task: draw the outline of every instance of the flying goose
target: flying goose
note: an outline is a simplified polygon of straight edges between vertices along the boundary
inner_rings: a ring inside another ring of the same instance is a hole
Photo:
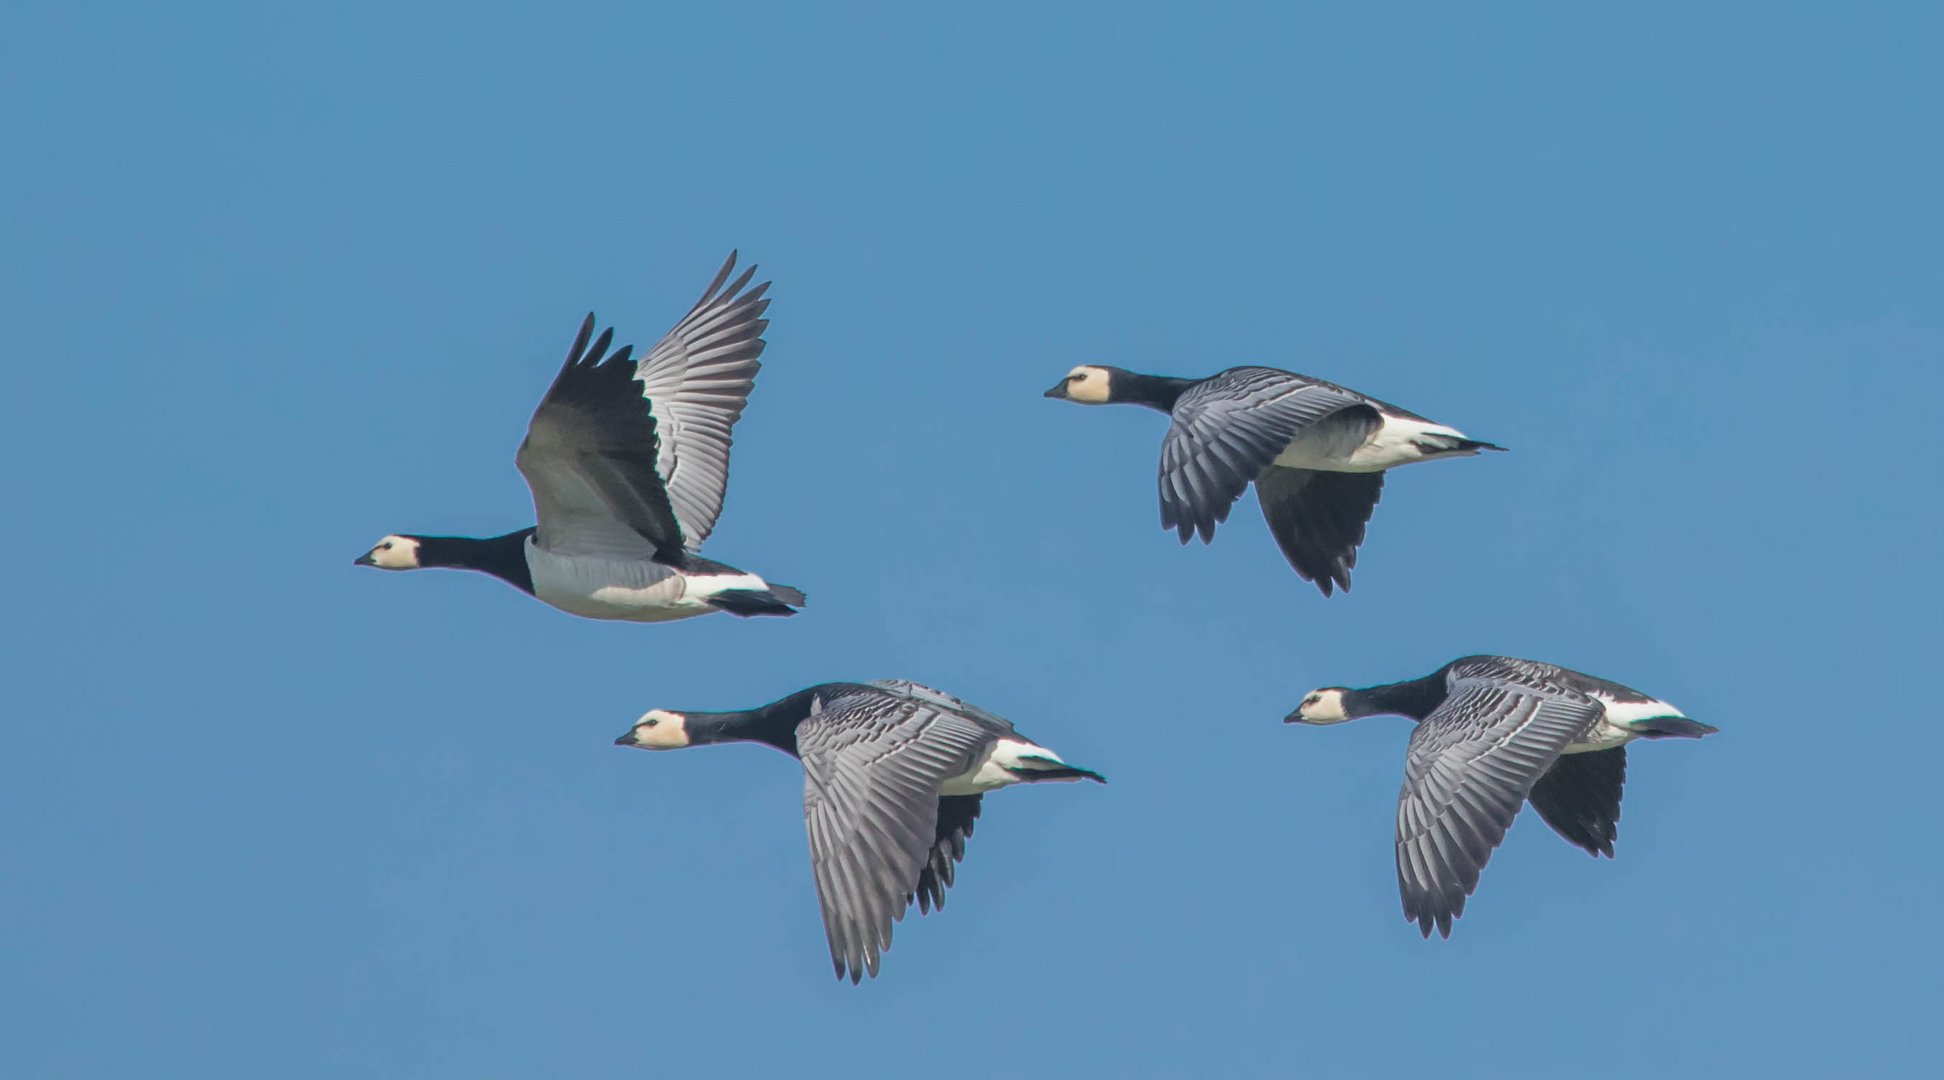
[[[836,976],[854,983],[879,973],[880,956],[891,944],[893,922],[901,920],[914,897],[922,914],[941,907],[986,792],[1015,783],[1086,779],[1105,783],[1099,773],[1067,764],[1055,753],[1020,736],[1009,721],[934,689],[902,679],[861,684],[840,682],[814,686],[753,710],[725,712],[650,710],[615,744],[661,751],[729,741],[760,741],[801,759],[805,774],[804,807],[814,876]]]
[[[742,616],[791,615],[805,602],[801,591],[698,555],[724,504],[733,426],[742,413],[760,365],[769,282],[746,289],[756,269],[752,265],[725,288],[737,260],[733,251],[699,301],[637,364],[628,345],[609,353],[613,330],[605,329],[590,343],[596,316],[588,313],[553,383],[534,414],[515,462],[531,490],[538,525],[489,539],[398,534],[386,536],[354,563],[389,570],[449,567],[489,573],[561,610],[590,618],[658,622],[723,611]]]
[[[1311,692],[1284,722],[1327,725],[1379,714],[1401,714],[1419,721],[1409,741],[1397,822],[1396,863],[1405,916],[1428,938],[1434,925],[1447,939],[1491,854],[1526,800],[1557,834],[1592,854],[1612,857],[1626,766],[1625,744],[1639,738],[1700,738],[1719,729],[1690,719],[1672,705],[1625,686],[1546,663],[1483,654],[1459,659],[1422,678],[1361,689],[1330,687]]]
[[[1163,441],[1159,478],[1162,526],[1176,530],[1183,545],[1197,532],[1206,544],[1252,480],[1271,532],[1294,570],[1329,596],[1335,588],[1350,589],[1350,571],[1384,483],[1384,470],[1415,462],[1503,449],[1364,394],[1311,377],[1266,367],[1235,367],[1201,380],[1141,374],[1110,366],[1080,365],[1043,396],[1090,405],[1121,403],[1143,405],[1171,415],[1173,421]]]

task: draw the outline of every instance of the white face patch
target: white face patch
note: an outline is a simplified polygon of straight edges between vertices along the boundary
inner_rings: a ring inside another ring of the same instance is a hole
[[[1100,367],[1089,365],[1082,365],[1074,368],[1067,377],[1065,384],[1066,394],[1070,400],[1084,404],[1108,404],[1110,393],[1111,373]]]
[[[1300,722],[1320,725],[1344,722],[1349,719],[1344,709],[1342,700],[1343,690],[1339,688],[1325,688],[1310,693],[1299,706],[1296,717]]]
[[[631,731],[632,741],[625,744],[652,750],[669,750],[687,747],[691,744],[685,729],[686,718],[682,714],[665,710],[655,709],[644,714]]]
[[[390,534],[380,540],[365,557],[365,563],[385,570],[407,570],[420,568],[418,540]]]

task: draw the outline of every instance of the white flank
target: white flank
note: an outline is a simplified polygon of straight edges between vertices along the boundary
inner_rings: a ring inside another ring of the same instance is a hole
[[[1584,741],[1573,743],[1565,749],[1566,754],[1608,749],[1631,742],[1637,737],[1631,726],[1638,721],[1667,716],[1685,717],[1679,709],[1663,701],[1619,701],[1605,695],[1595,693],[1590,695],[1603,706],[1604,711],[1600,725],[1592,731]]]
[[[1025,741],[1001,738],[967,771],[946,781],[940,788],[940,795],[963,795],[976,794],[1021,782],[1021,778],[1009,770],[1030,770],[1047,768],[1051,764],[1065,764],[1054,752]]]
[[[1437,457],[1474,455],[1478,452],[1452,449],[1467,436],[1452,428],[1422,420],[1385,414],[1381,425],[1360,444],[1346,449],[1340,428],[1335,429],[1327,419],[1307,429],[1275,458],[1275,464],[1286,467],[1343,472],[1375,472]]]
[[[525,552],[537,598],[565,612],[595,619],[647,622],[669,621],[711,613],[718,610],[706,602],[707,593],[697,596],[685,574],[650,561],[581,555],[560,555],[540,550],[529,537]],[[727,576],[713,575],[705,580],[720,582]]]
[[[728,574],[684,575],[687,582],[687,592],[690,596],[705,599],[727,591],[742,590],[767,591],[768,583],[753,573]]]

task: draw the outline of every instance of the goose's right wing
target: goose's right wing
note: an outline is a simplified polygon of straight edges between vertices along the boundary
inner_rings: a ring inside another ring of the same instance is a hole
[[[1163,527],[1175,529],[1184,545],[1197,532],[1206,543],[1249,484],[1306,428],[1326,417],[1348,409],[1360,409],[1359,423],[1347,427],[1360,440],[1379,420],[1362,395],[1334,385],[1272,368],[1235,368],[1185,390],[1172,411],[1172,423],[1163,443],[1158,483]]]
[[[1448,696],[1415,729],[1409,743],[1397,818],[1396,861],[1404,912],[1428,938],[1433,926],[1448,938],[1452,920],[1461,914],[1483,868],[1536,783],[1575,740],[1597,722],[1603,711],[1598,703],[1547,678],[1545,667],[1485,657],[1456,662],[1447,674]]]

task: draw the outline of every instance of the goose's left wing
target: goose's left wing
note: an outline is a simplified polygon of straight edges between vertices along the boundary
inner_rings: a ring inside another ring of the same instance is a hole
[[[585,319],[561,369],[530,421],[528,433],[516,456],[516,465],[528,483],[535,504],[538,544],[556,552],[642,558],[656,554],[677,555],[682,551],[681,533],[656,466],[656,420],[640,397],[630,345],[608,354],[614,331],[609,327],[590,342],[596,319],[591,312]]]

